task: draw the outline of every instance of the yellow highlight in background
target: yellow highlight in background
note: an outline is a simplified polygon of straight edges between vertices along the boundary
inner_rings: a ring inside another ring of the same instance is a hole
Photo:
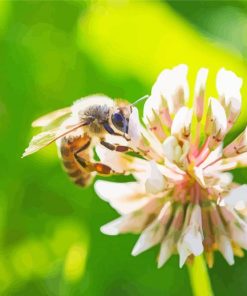
[[[64,276],[67,281],[73,282],[77,281],[83,277],[85,269],[87,258],[88,250],[88,246],[84,243],[78,243],[73,245],[72,245],[69,250],[66,257],[64,267]]]

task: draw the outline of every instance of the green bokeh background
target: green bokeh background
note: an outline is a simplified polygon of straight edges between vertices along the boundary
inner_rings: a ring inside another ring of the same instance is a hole
[[[215,76],[218,69],[223,66],[234,71],[244,79],[242,114],[236,127],[229,136],[228,140],[245,127],[247,110],[247,1],[210,1],[206,2],[172,1],[164,2],[93,1],[84,2],[76,1],[0,1],[0,154],[1,158],[0,175],[0,295],[37,296],[53,296],[82,295],[99,296],[192,295],[187,270],[178,268],[178,257],[174,255],[161,270],[156,269],[157,247],[135,258],[129,255],[137,237],[133,235],[108,237],[100,233],[99,227],[116,217],[116,212],[96,196],[92,188],[82,189],[71,183],[61,168],[54,145],[26,159],[20,158],[32,135],[30,124],[37,117],[46,113],[69,105],[76,99],[89,94],[104,93],[112,97],[126,98],[132,101],[148,93],[159,72],[166,67],[172,67],[180,63],[189,64],[189,80],[193,94],[193,85],[197,70],[202,66],[210,68],[207,93],[215,96]],[[247,259],[236,259],[236,264],[231,268],[217,253],[215,265],[210,274],[215,295],[247,295]],[[240,169],[234,175],[236,180],[242,183],[247,181],[246,169]]]

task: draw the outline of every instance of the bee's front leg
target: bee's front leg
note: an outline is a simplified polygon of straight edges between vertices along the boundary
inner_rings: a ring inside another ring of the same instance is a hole
[[[84,150],[84,147],[82,147],[82,148],[75,152],[74,155],[74,156],[76,160],[81,166],[83,169],[89,172],[96,172],[103,175],[108,175],[115,174],[115,171],[113,170],[108,166],[104,164],[100,163],[95,163],[88,160],[87,160],[80,155],[78,154]]]
[[[116,144],[112,144],[108,142],[106,142],[103,138],[100,142],[100,144],[107,148],[108,149],[112,151],[123,152],[129,152],[134,150],[130,147],[122,145]]]

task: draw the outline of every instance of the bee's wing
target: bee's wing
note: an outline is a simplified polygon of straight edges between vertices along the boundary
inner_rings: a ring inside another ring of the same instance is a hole
[[[86,125],[89,124],[84,122],[84,123],[81,122],[76,124],[66,126],[62,128],[60,127],[52,129],[42,132],[39,134],[33,137],[29,145],[25,150],[22,157],[24,157],[34,153],[39,150],[47,146],[58,139],[81,127]]]
[[[58,124],[60,124],[62,120],[67,119],[65,118],[71,114],[71,107],[67,107],[67,108],[60,109],[45,115],[39,118],[32,123],[32,127],[46,127],[54,123],[55,122],[59,121]]]

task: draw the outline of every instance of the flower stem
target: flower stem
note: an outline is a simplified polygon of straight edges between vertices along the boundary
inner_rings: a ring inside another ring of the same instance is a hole
[[[200,256],[196,256],[192,264],[188,266],[189,275],[192,289],[193,293],[194,296],[214,296],[213,292],[206,264],[205,263],[203,256],[202,255]]]

